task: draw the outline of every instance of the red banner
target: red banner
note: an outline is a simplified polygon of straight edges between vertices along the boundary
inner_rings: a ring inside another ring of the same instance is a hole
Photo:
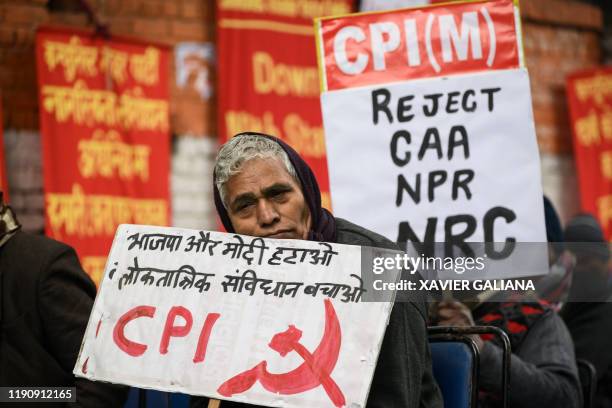
[[[612,241],[612,68],[606,67],[575,73],[568,78],[567,85],[567,93],[573,137],[574,152],[577,168],[579,181],[581,205],[582,210],[589,212],[596,216],[604,229],[607,239]]]
[[[218,43],[218,94],[220,142],[223,143],[235,134],[244,131],[259,131],[280,137],[297,150],[312,168],[318,180],[322,192],[323,206],[330,208],[329,184],[319,97],[319,82],[316,65],[315,37],[312,22],[313,17],[342,14],[352,11],[353,0],[322,0],[305,2],[297,0],[258,3],[230,0],[217,1]]]
[[[45,230],[47,235],[72,245],[77,250],[84,268],[96,282],[100,280],[117,225],[125,223],[158,225],[165,226],[170,224],[169,183],[169,123],[168,50],[164,47],[120,39],[107,40],[82,32],[46,28],[37,32],[36,49],[43,159],[45,200]]]
[[[436,5],[416,9],[363,13],[342,17],[317,19],[319,49],[322,53],[320,63],[323,90],[334,90],[359,86],[387,83],[412,79],[486,70],[515,68],[521,66],[521,49],[518,22],[516,18],[518,12],[512,0],[489,1]]]
[[[0,190],[3,194],[3,199],[4,203],[9,203],[9,195],[7,178],[6,169],[4,149],[3,126],[2,103],[0,99]]]

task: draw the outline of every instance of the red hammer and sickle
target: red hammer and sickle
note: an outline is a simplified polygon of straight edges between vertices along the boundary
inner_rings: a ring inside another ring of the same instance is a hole
[[[320,343],[314,352],[310,353],[299,341],[302,334],[301,330],[292,325],[285,331],[274,335],[269,346],[283,356],[292,351],[296,351],[305,362],[290,372],[279,374],[274,374],[267,371],[267,361],[262,361],[254,367],[235,376],[224,382],[217,390],[219,394],[227,397],[244,392],[250,389],[258,380],[265,389],[271,392],[287,395],[300,393],[322,385],[335,407],[341,407],[346,404],[344,395],[330,375],[334,368],[338,358],[341,344],[341,331],[338,319],[330,299],[325,299],[325,329]]]

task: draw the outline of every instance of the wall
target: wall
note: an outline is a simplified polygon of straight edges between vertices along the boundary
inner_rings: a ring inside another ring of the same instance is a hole
[[[58,25],[80,28],[90,27],[86,13],[79,6],[77,0],[0,0],[0,90],[3,108],[7,165],[11,203],[26,231],[39,232],[43,230],[43,201],[38,114],[38,103],[34,48],[35,30],[40,25]],[[213,102],[203,102],[194,90],[178,88],[175,84],[174,63],[171,67],[171,129],[174,136],[172,164],[172,199],[174,224],[178,226],[211,228],[215,226],[213,214],[210,182],[212,155],[216,149]],[[173,46],[180,42],[212,42],[214,32],[214,4],[212,0],[89,0],[101,20],[109,25],[112,34],[135,37]]]
[[[603,17],[600,9],[595,6],[568,0],[522,0],[521,9],[525,56],[531,82],[534,115],[542,162],[542,173],[544,192],[550,197],[565,222],[578,211],[578,188],[573,157],[572,144],[565,92],[565,79],[568,74],[574,71],[599,65],[601,58],[600,34],[603,28]]]

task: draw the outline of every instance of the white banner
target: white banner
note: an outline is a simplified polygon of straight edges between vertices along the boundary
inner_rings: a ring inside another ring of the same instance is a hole
[[[275,240],[212,232],[147,226],[122,225],[117,232],[74,372],[78,376],[90,379],[276,407],[310,407],[365,406],[370,385],[391,308],[390,302],[363,302],[364,287],[361,278],[361,247],[293,240]]]
[[[360,11],[377,11],[398,9],[411,7],[424,6],[430,4],[430,0],[362,0],[360,3]]]
[[[525,69],[510,69],[326,92],[321,96],[334,215],[348,219],[398,242],[512,242],[546,242],[539,159],[532,113],[528,74]],[[513,276],[524,276],[527,271],[515,270]]]

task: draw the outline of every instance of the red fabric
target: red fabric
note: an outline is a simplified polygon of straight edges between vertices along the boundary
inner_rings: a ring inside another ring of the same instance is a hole
[[[541,318],[544,313],[550,311],[550,308],[542,301],[528,303],[512,302],[508,302],[500,304],[496,303],[490,304],[481,311],[481,316],[477,308],[474,317],[477,325],[491,325],[502,329],[509,337],[513,349],[518,349],[529,329],[534,324]],[[480,335],[484,341],[496,340],[495,335]]]
[[[329,183],[320,104],[320,92],[317,70],[317,55],[312,17],[321,16],[308,14],[310,8],[302,8],[299,0],[286,1],[286,7],[282,10],[263,4],[263,9],[249,8],[247,2],[217,2],[217,17],[218,83],[223,85],[218,88],[219,138],[221,145],[237,133],[248,131],[260,132],[278,137],[287,143],[302,156],[314,173],[321,191],[323,206],[330,209]],[[354,8],[354,0],[314,1],[311,10],[319,10],[325,15],[351,12]]]
[[[106,40],[83,31],[43,28],[36,33],[36,48],[45,196],[45,231],[47,235],[67,243],[76,249],[85,269],[98,282],[117,227],[121,223],[170,225],[169,176],[169,73],[168,48],[123,40]]]
[[[508,330],[512,333],[519,333],[523,332],[527,330],[527,326],[521,324],[516,322],[510,321],[509,321],[507,325]]]
[[[502,315],[498,314],[487,314],[489,315],[485,315],[481,320],[486,323],[502,319]]]
[[[543,313],[543,310],[541,308],[537,308],[530,306],[522,306],[522,308],[521,309],[524,314],[529,315],[535,314],[539,314]]]
[[[573,138],[574,153],[578,174],[581,209],[594,215],[599,221],[608,240],[612,242],[612,94],[611,90],[612,76],[612,67],[601,67],[594,69],[573,74],[567,79],[567,94]]]

